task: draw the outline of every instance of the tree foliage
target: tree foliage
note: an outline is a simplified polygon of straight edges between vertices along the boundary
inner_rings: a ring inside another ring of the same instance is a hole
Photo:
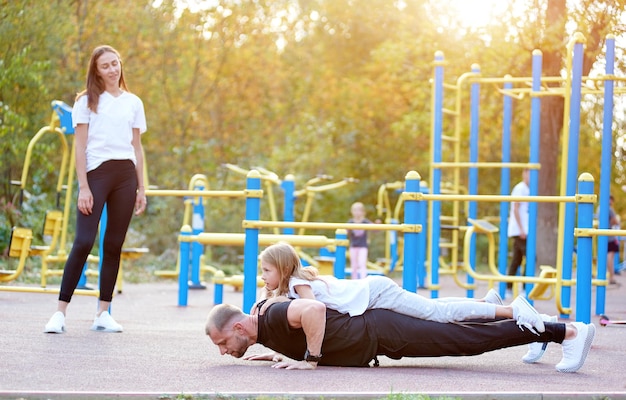
[[[446,52],[446,81],[453,81],[477,63],[485,76],[530,76],[530,51],[543,49],[546,74],[561,74],[566,42],[574,29],[587,35],[585,70],[589,72],[601,56],[604,38],[610,31],[620,35],[624,29],[618,23],[625,1],[580,1],[568,9],[565,0],[516,0],[504,15],[484,28],[463,27],[458,17],[445,1],[425,0],[299,0],[272,0],[203,2],[177,0],[111,1],[57,0],[41,3],[30,0],[0,1],[0,129],[3,181],[0,205],[12,202],[17,189],[8,183],[19,177],[28,140],[49,121],[51,100],[58,99],[72,105],[75,94],[83,88],[87,62],[94,46],[108,42],[120,51],[130,89],[144,99],[149,129],[144,139],[150,184],[163,188],[186,189],[191,175],[206,174],[213,189],[240,189],[244,184],[242,179],[221,166],[226,162],[247,168],[261,166],[283,177],[293,173],[298,188],[317,174],[357,178],[359,182],[317,197],[311,220],[347,221],[350,202],[364,201],[373,215],[377,189],[381,184],[401,180],[410,169],[428,177],[429,159],[432,60],[437,50]],[[173,248],[182,220],[182,200],[165,198],[152,200],[148,218],[133,221],[146,246],[156,249]],[[553,151],[542,151],[542,192],[555,195],[558,168],[560,101],[544,101],[545,147]],[[501,95],[487,90],[482,94],[481,161],[498,161],[500,148]],[[208,225],[214,229],[239,229],[243,205],[232,201],[211,203]],[[522,101],[516,104],[514,161],[528,160],[528,102]],[[45,156],[37,166],[37,193],[53,193],[57,166],[54,157]],[[481,193],[498,193],[499,182],[481,174]],[[585,139],[591,148],[600,148],[593,128]],[[581,169],[595,170],[588,160],[581,160]],[[54,151],[53,143],[40,153]],[[616,160],[618,168],[624,169],[623,160]],[[594,120],[594,109],[589,109],[589,119]]]

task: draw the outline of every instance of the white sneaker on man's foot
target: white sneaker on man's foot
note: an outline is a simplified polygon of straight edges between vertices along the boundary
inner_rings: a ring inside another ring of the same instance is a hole
[[[575,338],[568,340],[564,340],[562,344],[563,356],[562,360],[556,365],[556,370],[560,372],[575,372],[580,369],[583,365],[590,349],[595,335],[595,326],[592,324],[585,324],[581,322],[573,322],[572,324],[577,330],[577,334]]]
[[[543,356],[547,347],[548,342],[543,343],[541,342],[537,342],[528,344],[528,352],[522,357],[522,361],[529,364],[534,363],[540,360]],[[558,316],[550,316],[546,314],[541,314],[542,320],[545,322],[558,322]]]
[[[484,301],[491,304],[499,305],[503,305],[503,302],[501,297],[497,291],[493,289],[490,289],[484,298]]]
[[[122,326],[115,321],[108,311],[103,311],[100,315],[95,317],[94,322],[91,328],[91,330],[103,332],[122,332],[123,330]]]
[[[513,308],[513,316],[516,321],[521,330],[525,327],[529,330],[537,335],[545,331],[545,327],[541,316],[524,297],[519,296],[510,304]]]
[[[60,311],[56,311],[52,316],[46,325],[45,324],[44,333],[63,333],[65,330],[65,315]]]

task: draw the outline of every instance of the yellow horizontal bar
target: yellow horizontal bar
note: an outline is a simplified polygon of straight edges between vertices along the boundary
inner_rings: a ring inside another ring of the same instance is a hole
[[[401,195],[404,199],[411,198],[419,200],[434,201],[471,201],[494,202],[525,202],[548,203],[558,202],[569,203],[576,203],[576,196],[520,196],[498,195],[453,195],[413,193],[404,192]]]
[[[246,197],[246,191],[243,190],[239,191],[223,191],[213,190],[209,191],[191,190],[163,190],[149,189],[145,192],[147,196],[163,196],[186,197],[222,197],[226,198],[239,197]]]
[[[437,163],[431,163],[432,168],[455,168],[459,167],[468,168],[518,168],[520,169],[524,168],[540,170],[541,165],[537,163],[512,163],[490,162],[439,162]]]
[[[377,224],[355,223],[338,223],[316,222],[299,222],[277,221],[258,221],[244,220],[242,224],[243,228],[296,228],[319,229],[324,229],[367,230],[399,231],[404,232],[409,231],[413,231],[413,229],[403,224]]]
[[[574,235],[579,237],[598,236],[614,236],[621,237],[626,236],[626,230],[608,229],[584,228],[575,228]]]
[[[295,246],[308,247],[323,247],[341,245],[347,246],[349,244],[348,240],[337,240],[321,235],[288,235],[266,234],[258,234],[258,240],[260,245],[270,245],[281,241],[289,243]],[[243,246],[245,242],[245,233],[205,233],[207,232],[196,235],[179,235],[178,242],[195,242],[208,245],[237,246]]]
[[[0,291],[16,292],[39,293],[44,293],[57,294],[60,292],[60,288],[48,288],[36,287],[14,286],[4,286],[0,285]],[[76,289],[73,294],[81,295],[92,296],[99,297],[99,290]]]

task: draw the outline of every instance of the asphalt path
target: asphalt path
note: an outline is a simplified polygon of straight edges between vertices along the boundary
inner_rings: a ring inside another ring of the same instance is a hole
[[[69,307],[66,323],[67,332],[59,335],[43,333],[43,327],[56,308],[56,295],[0,291],[0,399],[86,399],[131,398],[135,399],[200,398],[296,398],[300,399],[365,398],[388,398],[394,395],[421,394],[432,398],[447,397],[484,399],[503,398],[547,399],[552,398],[626,398],[626,325],[601,327],[597,315],[592,318],[597,328],[596,337],[586,363],[579,372],[570,374],[559,373],[554,369],[561,357],[561,345],[551,343],[540,363],[528,365],[521,362],[526,345],[469,357],[409,358],[395,361],[381,356],[379,368],[318,367],[315,371],[283,370],[271,368],[271,362],[249,361],[223,356],[204,333],[204,321],[213,304],[213,288],[189,291],[188,306],[179,307],[177,282],[165,280],[159,283],[141,284],[124,284],[124,291],[113,299],[112,315],[124,326],[124,333],[102,333],[89,330],[96,308],[96,298],[76,295]],[[616,276],[620,285],[608,288],[606,312],[612,319],[626,320],[626,276]],[[447,276],[442,276],[440,296],[463,296],[465,292]],[[241,306],[243,294],[227,287],[224,291],[225,302]],[[556,305],[554,299],[534,302],[540,312],[556,315]],[[485,294],[488,288],[478,282],[477,296]],[[268,351],[262,346],[254,345],[248,353]],[[418,290],[421,295],[430,296],[430,291]]]

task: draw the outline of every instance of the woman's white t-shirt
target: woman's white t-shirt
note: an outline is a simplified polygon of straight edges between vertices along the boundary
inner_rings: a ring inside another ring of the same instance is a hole
[[[521,232],[521,228],[523,228],[523,232],[528,233],[529,217],[529,206],[528,202],[513,202],[510,207],[510,212],[508,230],[508,237],[520,236]],[[511,196],[517,197],[518,196],[530,196],[530,191],[528,185],[524,181],[520,181],[514,188],[511,193]],[[514,210],[515,204],[519,205],[518,211],[521,219],[522,227],[520,227],[515,217]]]
[[[364,313],[368,306],[369,302],[369,285],[366,279],[350,280],[338,279],[332,276],[325,276],[311,281],[299,278],[291,277],[289,283],[289,296],[293,298],[300,298],[293,288],[298,285],[303,285],[310,286],[315,296],[316,300],[326,304],[327,308],[335,310],[341,313],[346,313],[352,316],[360,315]]]
[[[130,159],[136,164],[135,150],[132,145],[133,133],[133,128],[139,129],[140,133],[144,133],[147,128],[143,104],[140,98],[133,94],[124,91],[116,98],[106,91],[100,95],[97,113],[93,113],[87,106],[87,95],[80,96],[72,108],[72,118],[74,128],[79,124],[88,124],[88,132],[86,154],[86,168],[87,172],[95,169],[105,161]]]

